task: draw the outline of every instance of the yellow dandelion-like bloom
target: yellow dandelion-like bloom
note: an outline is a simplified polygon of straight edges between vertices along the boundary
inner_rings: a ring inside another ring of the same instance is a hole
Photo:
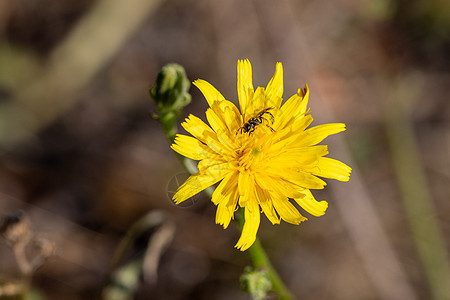
[[[311,215],[320,216],[324,214],[328,206],[327,202],[315,200],[309,189],[323,189],[326,183],[317,176],[345,181],[349,180],[351,168],[337,160],[325,157],[328,153],[327,145],[316,145],[328,136],[345,130],[345,124],[339,123],[321,125],[307,129],[313,120],[307,109],[309,90],[307,84],[304,89],[300,89],[282,105],[283,83],[283,71],[281,62],[276,64],[276,71],[266,88],[260,87],[254,90],[252,82],[252,70],[249,60],[239,60],[237,67],[237,85],[240,110],[209,83],[199,79],[192,83],[201,90],[209,105],[206,114],[210,127],[197,117],[190,115],[181,126],[194,137],[183,135],[177,135],[171,148],[180,154],[194,160],[199,160],[198,167],[199,172],[191,176],[177,190],[173,198],[177,205],[208,187],[220,181],[212,196],[212,202],[217,205],[216,222],[226,228],[234,216],[234,212],[240,207],[244,208],[244,224],[241,236],[235,247],[243,251],[247,249],[254,243],[259,226],[261,210],[273,224],[280,224],[280,219],[293,224],[298,224],[306,220],[290,201],[294,201]]]

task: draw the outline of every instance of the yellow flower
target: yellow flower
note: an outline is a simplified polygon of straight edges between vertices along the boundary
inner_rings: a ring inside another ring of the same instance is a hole
[[[265,89],[263,87],[253,88],[251,63],[247,60],[239,60],[237,67],[237,85],[240,110],[209,83],[203,80],[197,80],[192,83],[201,90],[210,106],[205,113],[210,126],[191,114],[181,126],[194,137],[183,135],[177,135],[172,149],[184,156],[199,161],[198,166],[199,172],[193,175],[182,185],[178,189],[173,198],[177,205],[210,186],[221,181],[212,195],[212,202],[217,205],[216,222],[226,228],[234,216],[234,212],[240,207],[244,208],[244,224],[241,236],[235,247],[243,251],[247,249],[254,243],[259,226],[261,210],[273,224],[279,224],[281,219],[294,225],[306,220],[290,201],[294,201],[311,215],[320,216],[324,214],[328,206],[327,202],[315,200],[309,189],[323,189],[326,183],[317,176],[345,181],[349,180],[351,168],[340,161],[323,156],[328,154],[327,145],[316,145],[328,136],[345,130],[345,125],[341,123],[321,125],[307,129],[313,120],[307,109],[309,90],[307,84],[304,89],[300,89],[281,106],[283,90],[283,71],[281,63],[277,63],[275,73]]]

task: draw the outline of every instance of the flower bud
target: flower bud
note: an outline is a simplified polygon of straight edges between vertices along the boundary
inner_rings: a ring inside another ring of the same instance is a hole
[[[181,114],[184,107],[189,104],[191,100],[191,96],[188,91],[190,86],[190,82],[187,77],[184,68],[180,65],[172,63],[164,66],[158,75],[156,81],[155,86],[149,91],[150,95],[154,100],[158,109],[157,117],[170,141],[174,140],[176,132],[176,122]]]
[[[176,113],[182,110],[185,106],[189,104],[191,100],[191,96],[188,92],[190,86],[190,82],[187,77],[184,68],[180,65],[172,63],[163,67],[157,77],[155,85],[150,91],[150,95],[154,100],[161,114],[172,112]]]

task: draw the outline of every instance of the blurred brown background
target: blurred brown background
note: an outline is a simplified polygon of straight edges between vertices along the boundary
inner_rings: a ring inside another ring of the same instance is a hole
[[[238,59],[249,58],[253,67],[254,86],[265,86],[272,75],[277,61],[284,63],[285,100],[308,82],[311,91],[310,106],[316,125],[326,122],[345,122],[348,132],[326,139],[332,157],[340,159],[355,169],[349,183],[330,183],[325,191],[314,192],[316,198],[330,202],[327,214],[296,226],[284,224],[272,227],[264,216],[258,235],[282,277],[298,299],[444,299],[449,247],[450,107],[448,88],[450,84],[450,6],[443,0],[318,1],[156,0],[1,0],[0,5],[0,211],[3,219],[20,210],[28,217],[35,237],[44,238],[52,243],[55,254],[31,275],[31,286],[36,299],[97,299],[108,284],[114,250],[130,226],[149,211],[162,210],[176,225],[173,239],[160,256],[156,281],[142,281],[135,295],[139,299],[250,299],[240,288],[239,276],[250,261],[248,255],[232,248],[240,234],[232,225],[227,231],[214,224],[215,206],[202,194],[189,205],[175,208],[169,197],[174,177],[182,177],[184,172],[167,142],[158,122],[150,117],[156,110],[147,93],[161,67],[172,61],[184,66],[190,81],[199,78],[208,80],[228,99],[236,102],[236,64]],[[6,284],[22,277],[11,248],[0,240],[0,283]],[[199,91],[192,88],[193,101],[185,110],[185,116],[192,112],[203,119],[207,104]],[[423,262],[423,253],[440,253],[436,262]],[[135,243],[135,254],[144,253],[147,243]],[[417,245],[430,244],[431,252]],[[425,239],[436,236],[429,244]]]

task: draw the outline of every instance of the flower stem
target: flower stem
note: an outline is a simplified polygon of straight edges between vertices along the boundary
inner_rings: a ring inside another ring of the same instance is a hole
[[[270,280],[272,284],[272,290],[279,294],[279,300],[286,300],[295,299],[280,277],[276,271],[273,267],[266,253],[259,240],[257,238],[254,243],[248,250],[250,256],[255,267],[264,269],[267,273]]]

